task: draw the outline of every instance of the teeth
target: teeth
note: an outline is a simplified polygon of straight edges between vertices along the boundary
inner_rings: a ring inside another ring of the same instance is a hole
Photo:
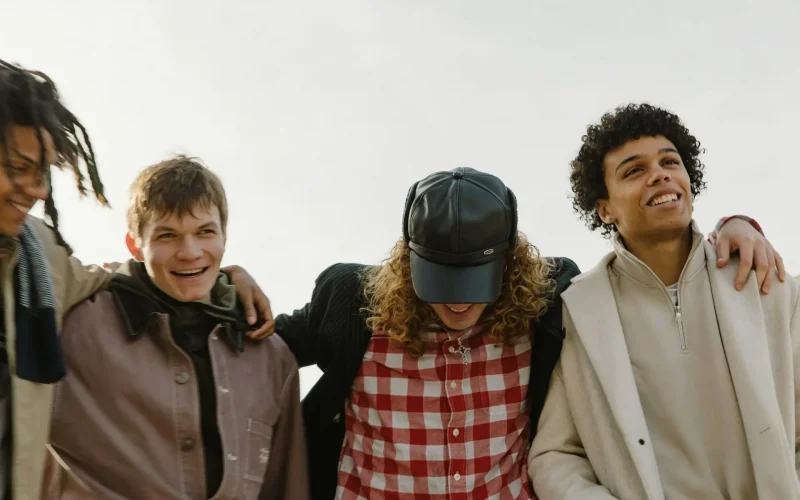
[[[658,197],[651,201],[649,205],[654,206],[678,200],[678,195],[674,193],[670,194],[666,194]]]
[[[10,203],[17,208],[19,210],[24,213],[26,213],[29,211],[30,207],[16,203],[12,202]]]
[[[175,274],[182,275],[193,275],[198,274],[203,271],[204,268],[198,268],[198,269],[183,271],[174,271]]]
[[[469,306],[463,307],[465,308],[457,309],[453,308],[448,306],[449,309],[454,312],[459,313],[465,312],[468,308],[469,310]]]

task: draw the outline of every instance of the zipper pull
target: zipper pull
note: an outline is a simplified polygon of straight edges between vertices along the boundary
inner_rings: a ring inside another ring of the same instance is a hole
[[[680,344],[681,351],[683,352],[687,351],[687,345],[685,333],[683,328],[680,308],[679,305],[676,309],[676,321],[678,328],[679,332]]]

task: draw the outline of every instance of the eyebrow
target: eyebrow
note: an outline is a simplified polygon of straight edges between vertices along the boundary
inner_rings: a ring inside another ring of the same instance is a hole
[[[162,232],[176,232],[176,229],[166,226],[158,226],[154,228],[153,233]],[[199,226],[198,230],[211,228],[218,229],[218,225],[214,222],[209,222]]]
[[[41,162],[36,162],[33,158],[20,151],[16,150],[11,151],[18,157],[24,160],[29,163],[33,166],[41,166]]]
[[[625,159],[616,167],[615,172],[625,165],[641,158],[641,155],[634,155]],[[658,151],[658,154],[671,153],[680,154],[676,149],[668,147],[669,148],[663,148]]]

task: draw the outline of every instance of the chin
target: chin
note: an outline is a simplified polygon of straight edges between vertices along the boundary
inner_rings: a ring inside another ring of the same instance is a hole
[[[170,295],[177,300],[181,302],[196,302],[205,300],[209,295],[212,287],[201,287],[189,289],[174,289],[173,293],[169,294]]]
[[[478,317],[474,318],[460,318],[456,319],[452,318],[441,318],[445,326],[451,329],[456,330],[464,330],[472,327],[476,325],[478,321]]]
[[[22,230],[22,224],[6,224],[1,226],[0,227],[0,235],[5,236],[12,238],[16,238],[21,234]]]

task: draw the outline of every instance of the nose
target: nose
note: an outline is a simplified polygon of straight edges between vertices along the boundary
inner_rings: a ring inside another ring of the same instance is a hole
[[[49,197],[50,191],[50,186],[46,183],[43,182],[35,184],[31,183],[24,186],[20,186],[23,193],[28,197],[32,198],[36,200],[45,200]]]
[[[648,183],[650,186],[668,183],[671,179],[670,173],[659,164],[655,164],[652,168],[652,173]]]
[[[185,238],[179,252],[178,251],[177,257],[182,260],[194,260],[199,259],[202,255],[202,251],[195,238],[189,237],[190,238]]]

